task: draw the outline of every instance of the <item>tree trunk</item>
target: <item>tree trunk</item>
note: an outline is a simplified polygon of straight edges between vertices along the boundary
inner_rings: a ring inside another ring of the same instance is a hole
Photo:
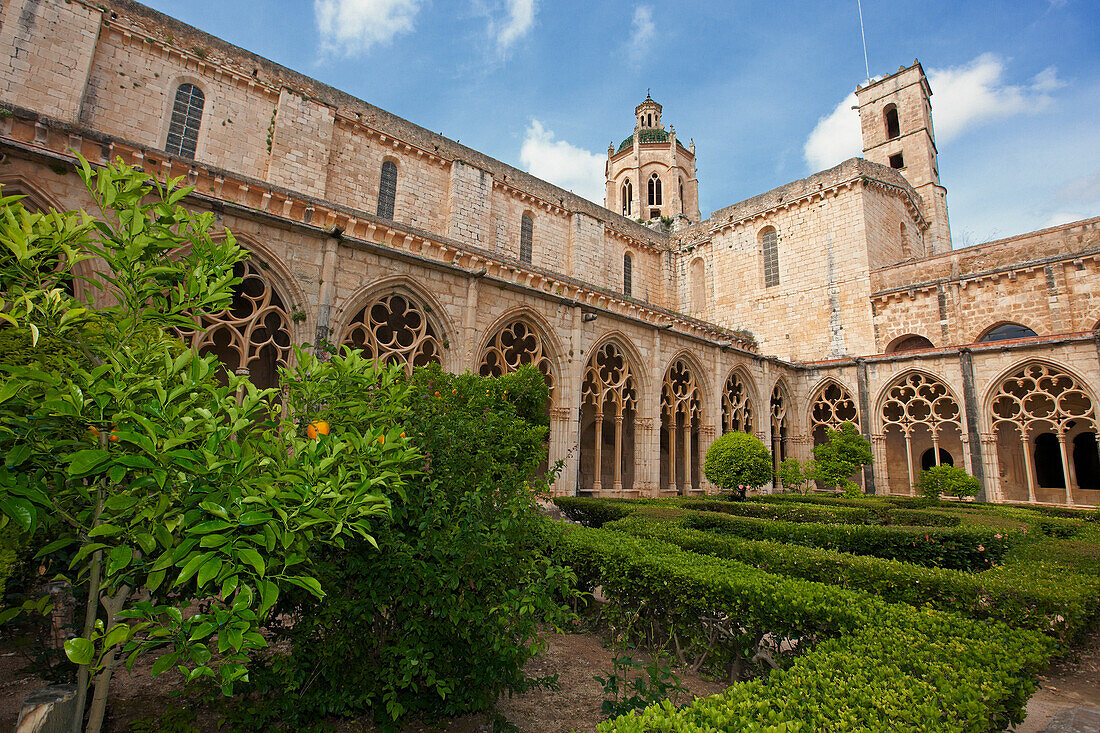
[[[85,733],[100,733],[105,715],[108,694],[112,674],[117,662],[116,657],[118,644],[106,651],[102,661],[102,668],[97,677]],[[119,587],[114,595],[103,599],[103,605],[107,612],[107,617],[104,629],[108,633],[113,627],[118,615],[130,594],[130,588],[124,585]]]

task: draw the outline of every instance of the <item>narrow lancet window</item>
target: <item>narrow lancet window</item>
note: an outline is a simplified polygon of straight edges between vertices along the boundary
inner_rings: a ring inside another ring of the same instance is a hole
[[[202,90],[193,84],[185,83],[177,87],[165,146],[168,153],[190,159],[195,158],[205,98]]]

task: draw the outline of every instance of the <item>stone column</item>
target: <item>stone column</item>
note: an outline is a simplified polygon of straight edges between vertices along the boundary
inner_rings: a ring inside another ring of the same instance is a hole
[[[857,387],[860,418],[859,422],[860,430],[864,438],[870,442],[872,417],[871,413],[868,380],[868,371],[866,361],[860,357],[856,360],[857,372]],[[866,494],[876,494],[875,471],[875,464],[863,466],[864,490]]]
[[[980,453],[981,463],[988,486],[985,500],[995,502],[1003,501],[1003,489],[1000,482],[999,457],[996,432],[980,434]]]
[[[959,350],[960,367],[963,379],[966,432],[971,448],[969,465],[973,476],[977,479],[982,487],[979,492],[978,501],[991,501],[990,493],[996,493],[994,486],[999,483],[998,478],[987,474],[986,463],[983,459],[984,438],[980,434],[980,417],[973,369],[972,352],[968,349],[964,348]]]
[[[314,355],[325,357],[328,353],[324,347],[330,342],[331,328],[331,319],[336,293],[335,279],[338,255],[339,241],[343,231],[335,227],[324,241],[322,259],[321,282],[319,292],[317,318],[314,340]]]
[[[640,496],[657,496],[659,492],[659,481],[657,475],[659,468],[659,442],[657,455],[651,448],[653,441],[653,419],[649,417],[635,417],[634,423],[635,429],[635,485],[640,491]]]
[[[886,494],[890,493],[889,472],[886,449],[886,438],[884,434],[873,434],[871,440],[875,464],[879,467],[875,474],[883,490],[879,493]]]

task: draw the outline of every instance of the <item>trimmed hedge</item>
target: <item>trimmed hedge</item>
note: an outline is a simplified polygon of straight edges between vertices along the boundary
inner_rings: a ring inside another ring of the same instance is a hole
[[[1010,549],[1021,542],[1026,535],[1012,531],[978,527],[919,527],[864,525],[834,525],[814,523],[798,523],[739,517],[711,512],[702,512],[684,518],[687,527],[759,540],[766,540],[838,550],[863,555],[902,560],[928,566],[972,571],[986,569],[999,562]]]
[[[813,731],[920,731],[924,733],[982,733],[1002,729],[1022,718],[1021,710],[1036,687],[1035,675],[1045,664],[1051,651],[1033,638],[1002,628],[988,630],[975,623],[936,617],[917,617],[910,620],[879,624],[842,638],[826,641],[787,669],[774,671],[766,678],[738,684],[717,695],[698,699],[679,711],[667,701],[599,725],[597,733],[717,733],[721,731],[750,731],[758,733],[809,733]]]
[[[566,560],[589,587],[599,584],[610,597],[672,623],[697,624],[703,618],[726,614],[748,631],[806,640],[820,635],[841,637],[822,642],[784,670],[752,682],[735,685],[721,695],[700,699],[678,712],[668,702],[600,725],[599,732],[751,730],[755,731],[864,730],[989,731],[1020,719],[1022,707],[1035,687],[1035,675],[1054,651],[1055,643],[1034,632],[1010,629],[1002,624],[983,624],[951,614],[890,603],[872,595],[766,573],[742,563],[694,554],[664,543],[609,530],[579,529],[565,536]]]
[[[610,524],[606,528],[641,537],[665,541],[692,552],[739,561],[768,572],[869,592],[891,602],[902,602],[917,606],[928,605],[974,618],[1004,622],[1012,626],[1037,630],[1061,639],[1070,639],[1086,628],[1097,615],[1097,603],[1100,598],[1100,580],[1079,576],[1067,581],[1065,574],[1040,574],[1031,569],[1004,568],[977,574],[955,570],[931,568],[911,563],[809,547],[719,535],[686,528],[676,522],[654,522],[635,515]]]
[[[711,511],[735,515],[796,522],[810,522],[840,524],[877,524],[877,517],[867,509],[852,507],[821,507],[803,504],[781,505],[688,498],[670,501],[679,507],[700,511]]]
[[[561,510],[566,517],[587,527],[599,528],[605,523],[626,517],[637,509],[642,504],[586,497],[554,497],[553,501]]]

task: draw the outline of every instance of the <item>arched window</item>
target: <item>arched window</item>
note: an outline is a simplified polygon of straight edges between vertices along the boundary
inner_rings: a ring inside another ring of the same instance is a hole
[[[376,359],[384,364],[401,364],[409,375],[415,366],[423,366],[429,363],[442,363],[443,341],[425,315],[426,309],[402,293],[388,293],[372,300],[359,310],[344,329],[338,342],[353,349],[361,349],[366,357]]]
[[[773,227],[767,227],[760,232],[759,237],[763,253],[764,281],[766,287],[771,287],[779,284],[779,265],[777,241],[777,230]]]
[[[198,137],[204,106],[204,95],[201,89],[190,83],[184,83],[177,87],[165,146],[168,153],[191,159],[195,158]]]
[[[662,189],[662,183],[658,173],[653,173],[650,178],[648,184],[648,202],[650,206],[659,206],[663,204]]]
[[[921,470],[926,471],[933,467],[940,465],[954,466],[954,459],[951,453],[942,448],[938,450],[939,461],[937,464],[937,456],[935,448],[929,448],[921,454]]]
[[[529,264],[532,262],[533,240],[533,221],[530,214],[524,213],[521,218],[520,247],[519,255],[521,262]]]
[[[900,127],[897,108],[895,104],[888,104],[884,110],[884,117],[887,139],[897,139],[900,135]]]
[[[632,213],[632,200],[633,194],[631,180],[626,180],[621,187],[622,216],[630,216]]]
[[[630,296],[632,295],[632,259],[631,254],[629,252],[624,253],[623,266],[623,291],[625,295]]]
[[[382,165],[378,198],[377,215],[382,218],[392,220],[394,216],[398,171],[396,163],[389,161],[384,161]]]
[[[680,211],[682,215],[685,211],[684,186],[684,184],[682,177],[679,181],[679,189]]]
[[[919,335],[907,334],[894,339],[887,347],[885,353],[890,354],[914,350],[935,348],[933,343],[925,337]]]
[[[1000,324],[986,331],[977,341],[983,343],[1037,336],[1036,332],[1029,328],[1020,324],[1008,322]]]

